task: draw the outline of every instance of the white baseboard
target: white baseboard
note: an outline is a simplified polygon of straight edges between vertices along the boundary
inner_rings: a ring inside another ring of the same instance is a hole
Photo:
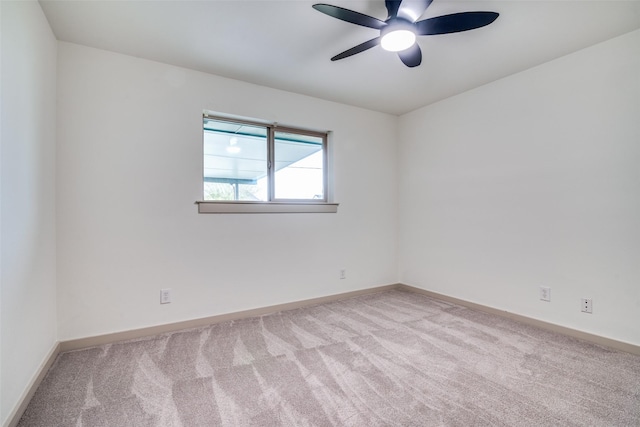
[[[603,346],[635,354],[640,355],[640,346],[625,342],[604,337],[502,310],[427,290],[404,284],[393,284],[310,299],[237,312],[190,320],[144,328],[60,342],[60,352],[79,349],[166,333],[173,332],[184,329],[194,328],[227,321],[259,316],[285,310],[290,310],[372,293],[394,289],[418,293],[434,298],[450,302],[473,309],[504,317],[547,330],[559,333]]]
[[[56,342],[52,347],[41,363],[36,372],[29,383],[26,387],[17,404],[11,412],[2,427],[16,427],[27,406],[40,384],[55,361],[61,350],[60,342]]]
[[[237,312],[155,326],[84,338],[60,341],[62,352],[96,346],[121,341],[136,339],[180,330],[200,327],[231,320],[236,320],[264,315],[281,311],[291,310],[372,293],[396,289],[398,285],[392,284],[321,297],[253,309]]]
[[[518,321],[522,323],[565,335],[598,345],[611,348],[640,356],[640,346],[625,342],[600,336],[533,318],[494,308],[460,299],[446,295],[408,285],[398,284],[396,288],[399,290],[403,290],[422,294],[427,296],[456,304],[487,313],[496,315]]]

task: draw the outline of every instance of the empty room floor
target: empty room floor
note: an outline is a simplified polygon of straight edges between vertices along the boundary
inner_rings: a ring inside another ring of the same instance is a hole
[[[344,426],[462,426],[485,425],[510,426],[640,426],[640,356],[617,351],[411,292],[391,290],[308,307],[60,354],[25,411],[19,426]]]

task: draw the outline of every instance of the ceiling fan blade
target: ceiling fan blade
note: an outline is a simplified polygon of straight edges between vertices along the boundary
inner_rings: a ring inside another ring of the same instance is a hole
[[[419,21],[415,23],[417,35],[433,35],[460,32],[479,28],[487,25],[496,20],[499,14],[495,12],[474,11],[476,12],[464,12],[440,16]]]
[[[433,0],[403,0],[399,5],[397,12],[397,17],[404,19],[411,22],[416,22],[423,14],[428,7],[429,7]]]
[[[398,55],[404,64],[408,67],[415,67],[421,64],[422,57],[421,50],[417,43],[411,47],[403,51],[398,52]]]
[[[373,17],[350,10],[339,7],[326,4],[314,4],[313,8],[332,17],[354,24],[380,30],[387,25],[385,22]]]
[[[331,61],[334,61],[346,58],[374,47],[380,43],[380,36],[375,38],[367,41],[361,44],[351,48],[331,58]]]
[[[402,0],[385,0],[385,5],[387,9],[388,13],[388,17],[387,19],[395,18],[397,16],[399,7]]]

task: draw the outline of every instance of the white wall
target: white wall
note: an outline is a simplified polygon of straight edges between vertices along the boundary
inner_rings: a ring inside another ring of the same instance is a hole
[[[56,322],[56,262],[55,199],[56,55],[57,43],[37,1],[2,2],[1,24],[2,32],[1,67],[2,102],[1,115],[1,248],[0,253],[1,283],[1,343],[2,353],[0,371],[2,392],[0,422],[4,423],[19,402],[20,397],[57,341]]]
[[[59,339],[65,340],[214,315],[394,283],[397,278],[396,261],[396,117],[68,43],[58,43],[58,239]],[[337,214],[263,214],[199,215],[193,201],[201,199],[202,149],[201,113],[204,109],[321,130],[331,130],[335,178],[335,200],[341,204]],[[173,288],[173,304],[159,305],[159,289]],[[338,279],[341,268],[347,268],[347,280]]]
[[[400,212],[399,265],[401,282],[433,291],[634,344],[640,343],[640,31],[636,31],[427,107],[401,117],[399,164]],[[593,315],[580,313],[581,297],[593,298]],[[552,287],[552,301],[548,303],[539,300],[538,286]]]

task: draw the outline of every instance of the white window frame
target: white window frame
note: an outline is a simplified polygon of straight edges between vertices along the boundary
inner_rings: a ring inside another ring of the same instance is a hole
[[[280,126],[276,123],[269,123],[257,120],[232,117],[221,114],[210,114],[205,112],[203,116],[201,145],[204,138],[204,120],[208,119],[249,125],[254,126],[265,127],[267,131],[267,145],[268,201],[257,201],[227,200],[223,201],[215,200],[197,200],[198,213],[215,213],[219,214],[238,213],[336,213],[339,204],[331,202],[329,158],[329,132],[323,132],[287,126]],[[284,199],[278,199],[274,198],[275,189],[274,185],[275,171],[272,167],[274,163],[275,132],[293,133],[323,138],[323,193],[324,199],[318,200],[306,199],[302,200]],[[200,194],[204,195],[204,161],[201,176],[201,189]],[[200,158],[204,159],[204,152]]]

